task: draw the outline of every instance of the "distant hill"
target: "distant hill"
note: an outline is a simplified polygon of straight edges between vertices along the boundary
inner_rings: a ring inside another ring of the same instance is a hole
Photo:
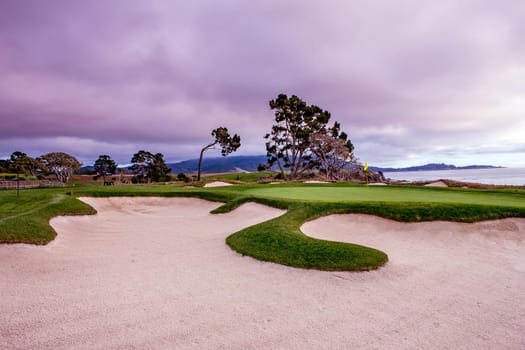
[[[454,165],[450,165],[442,163],[430,163],[424,165],[416,166],[401,168],[391,168],[371,167],[369,168],[375,171],[388,172],[395,172],[418,171],[426,171],[447,170],[475,169],[502,168],[500,167],[493,166],[487,165],[476,165],[462,166],[458,167]]]
[[[203,158],[202,173],[216,173],[242,171],[257,171],[258,165],[267,163],[267,157],[264,155],[258,155],[254,156],[232,156],[209,158]],[[420,171],[443,170],[472,169],[500,168],[495,166],[485,165],[473,165],[458,167],[454,165],[449,165],[442,163],[429,163],[431,164],[401,168],[386,168],[370,166],[370,169],[374,171],[389,172]],[[172,174],[185,173],[192,173],[197,172],[198,159],[192,159],[188,160],[167,164],[170,168]],[[80,169],[79,173],[88,174],[92,174],[94,170],[93,166],[85,166]]]
[[[95,171],[94,166],[90,165],[86,165],[88,166],[82,166],[76,173],[80,175],[91,175],[95,173]]]
[[[204,158],[202,165],[202,173],[215,173],[241,171],[257,171],[258,165],[262,163],[267,164],[267,158],[264,154],[257,156],[233,156],[210,158]],[[198,159],[192,159],[183,161],[167,164],[170,169],[172,174],[197,172]],[[77,174],[94,174],[94,168],[91,164],[80,168]]]
[[[204,158],[202,164],[202,173],[208,173],[232,172],[237,171],[256,171],[259,164],[266,164],[268,158],[264,155],[257,156],[231,156],[212,158]],[[174,163],[167,164],[171,169],[172,174],[197,172],[198,159],[192,159]]]
[[[258,164],[267,164],[267,157],[263,155],[257,156],[232,156],[213,158],[203,158],[202,173],[234,172],[235,171],[257,171]],[[470,169],[476,169],[499,168],[494,166],[486,165],[480,165],[458,166],[441,163],[432,163],[423,165],[401,168],[386,168],[369,166],[372,171],[390,172],[415,171],[449,170]],[[189,173],[197,171],[198,159],[193,159],[175,163],[168,164],[174,174],[181,173]]]

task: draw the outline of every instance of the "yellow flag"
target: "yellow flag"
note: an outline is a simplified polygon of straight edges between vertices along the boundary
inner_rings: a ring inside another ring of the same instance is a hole
[[[368,172],[368,163],[365,163],[364,168],[365,173],[367,170]]]

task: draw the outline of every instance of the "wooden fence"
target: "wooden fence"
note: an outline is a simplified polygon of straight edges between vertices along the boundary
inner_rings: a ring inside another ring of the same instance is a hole
[[[37,181],[19,181],[17,186],[17,181],[9,180],[0,181],[0,189],[18,189],[16,188],[25,189],[31,188],[48,187],[61,187],[65,185],[63,183],[45,180]]]

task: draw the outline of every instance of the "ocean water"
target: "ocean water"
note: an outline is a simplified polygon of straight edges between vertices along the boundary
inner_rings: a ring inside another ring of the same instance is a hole
[[[488,169],[470,169],[448,170],[424,171],[392,172],[384,172],[385,177],[393,180],[418,181],[435,181],[441,179],[447,179],[459,181],[498,185],[512,185],[525,186],[525,168],[492,168]]]

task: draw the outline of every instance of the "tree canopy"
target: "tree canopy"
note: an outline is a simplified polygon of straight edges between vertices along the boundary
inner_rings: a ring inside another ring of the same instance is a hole
[[[6,159],[0,159],[0,173],[6,173],[10,171],[10,160]]]
[[[240,146],[240,136],[236,134],[232,136],[229,133],[227,127],[220,127],[213,130],[211,134],[214,139],[211,143],[205,146],[201,150],[198,165],[198,173],[197,180],[200,181],[201,175],[201,171],[202,163],[204,152],[208,150],[213,148],[218,145],[221,147],[221,152],[222,156],[226,156],[231,153],[236,151]]]
[[[308,170],[319,168],[321,160],[312,147],[312,140],[315,139],[317,154],[321,150],[326,151],[323,144],[328,142],[341,151],[340,146],[346,148],[350,154],[353,150],[353,145],[347,138],[347,134],[340,131],[340,124],[336,121],[332,127],[328,126],[331,116],[329,112],[315,105],[310,105],[295,95],[289,97],[285,94],[279,94],[277,98],[269,102],[270,108],[275,111],[274,123],[269,134],[265,134],[268,163],[270,167],[277,164],[282,176],[285,177],[285,169],[290,170],[290,178],[296,178]],[[345,156],[341,152],[338,157]]]
[[[51,152],[40,157],[41,161],[46,167],[48,171],[56,176],[57,180],[67,184],[72,174],[83,165],[74,157],[66,153],[60,152]]]
[[[310,136],[311,149],[316,161],[318,169],[330,179],[336,179],[339,172],[342,169],[350,162],[354,160],[353,155],[346,143],[343,139],[334,137],[332,135],[320,133],[315,133]]]
[[[147,182],[151,181],[156,182],[161,181],[166,178],[170,171],[170,168],[166,164],[163,157],[162,153],[153,154],[145,150],[141,150],[134,154],[131,160],[133,164],[130,169],[136,176],[137,182]]]
[[[40,159],[36,159],[29,156],[25,153],[18,151],[16,151],[11,154],[8,164],[9,170],[14,172],[21,173],[32,176],[37,176],[41,175],[47,171],[46,167]]]
[[[105,183],[106,179],[106,176],[110,175],[115,173],[117,169],[117,166],[114,160],[108,155],[100,155],[98,159],[96,160],[94,164],[94,168],[97,174],[97,176],[102,176]]]

